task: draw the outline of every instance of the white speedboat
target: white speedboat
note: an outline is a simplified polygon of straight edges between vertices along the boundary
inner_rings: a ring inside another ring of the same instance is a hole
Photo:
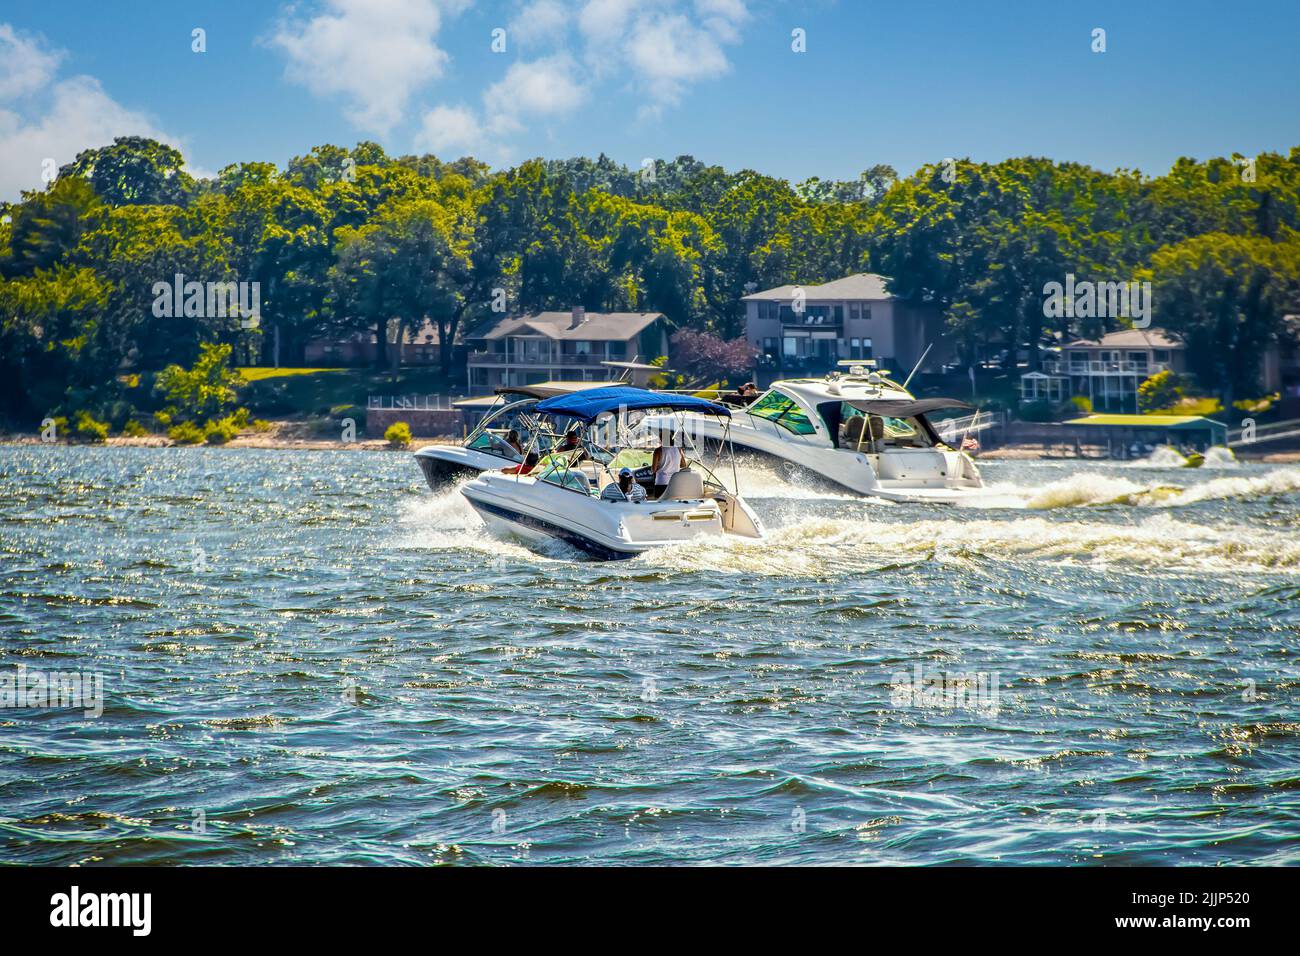
[[[686,415],[686,427],[710,442],[724,441],[789,462],[811,474],[859,494],[897,501],[954,503],[982,494],[983,482],[974,461],[963,449],[946,444],[926,415],[943,408],[970,409],[971,405],[954,399],[932,398],[918,399],[883,373],[854,362],[845,374],[833,373],[823,378],[779,380],[744,408],[735,407],[727,430],[706,416]]]
[[[488,470],[499,469],[520,463],[524,456],[521,450],[527,447],[538,426],[532,412],[537,403],[547,398],[602,386],[587,382],[552,382],[534,386],[504,386],[496,389],[498,398],[463,444],[438,444],[421,447],[414,454],[430,488],[440,492],[459,479]],[[509,440],[512,431],[516,445]]]
[[[540,459],[529,473],[489,471],[461,486],[462,493],[490,528],[534,544],[560,539],[600,559],[628,558],[653,548],[709,535],[734,535],[751,538],[763,538],[762,524],[741,496],[727,489],[700,458],[687,458],[687,467],[672,476],[661,496],[654,500],[611,500],[600,493],[625,467],[633,471],[642,487],[650,487],[651,446],[634,438],[633,420],[648,410],[728,417],[727,407],[693,397],[662,394],[625,386],[582,391],[541,401],[532,410],[540,418],[577,426],[584,435],[579,449],[569,451],[557,450]]]

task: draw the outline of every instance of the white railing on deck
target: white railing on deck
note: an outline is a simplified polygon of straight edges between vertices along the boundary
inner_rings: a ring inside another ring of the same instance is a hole
[[[369,395],[367,401],[367,409],[386,410],[438,411],[454,409],[453,403],[461,399],[453,396],[439,394],[413,395]]]

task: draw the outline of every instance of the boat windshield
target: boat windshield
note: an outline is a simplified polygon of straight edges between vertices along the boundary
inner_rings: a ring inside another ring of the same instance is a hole
[[[806,412],[790,398],[773,389],[756,401],[748,409],[749,414],[772,421],[795,434],[806,435],[815,433],[814,426]]]
[[[537,402],[536,398],[506,403],[488,412],[466,442],[465,447],[495,455],[516,462],[522,461],[524,457],[523,450],[527,449],[535,436],[539,438],[539,443],[544,450],[551,446],[543,428],[533,412]],[[511,431],[518,448],[509,441]]]
[[[537,476],[539,480],[548,482],[587,495],[591,494],[590,484],[584,473],[579,469],[570,467],[563,461],[551,459]]]

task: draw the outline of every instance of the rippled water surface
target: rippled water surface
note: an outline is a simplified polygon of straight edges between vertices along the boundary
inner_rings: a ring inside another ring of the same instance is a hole
[[[432,496],[408,455],[393,453],[0,446],[0,672],[98,672],[107,698],[99,719],[68,708],[0,708],[0,863],[433,863],[1294,863],[1300,860],[1300,671],[1300,468],[1256,465],[1194,471],[1076,463],[984,464],[991,495],[979,508],[890,505],[816,492],[794,477],[751,462],[741,484],[770,528],[766,543],[710,541],[604,565],[558,550],[545,556],[489,537],[456,491]],[[906,697],[918,670],[984,689],[962,701]]]

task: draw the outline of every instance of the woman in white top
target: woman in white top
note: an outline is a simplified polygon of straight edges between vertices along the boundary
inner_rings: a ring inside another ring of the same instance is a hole
[[[652,494],[655,499],[661,497],[673,475],[682,469],[684,462],[684,456],[681,449],[669,438],[667,442],[661,436],[661,445],[655,449],[652,459],[652,469],[654,477],[654,484]]]

